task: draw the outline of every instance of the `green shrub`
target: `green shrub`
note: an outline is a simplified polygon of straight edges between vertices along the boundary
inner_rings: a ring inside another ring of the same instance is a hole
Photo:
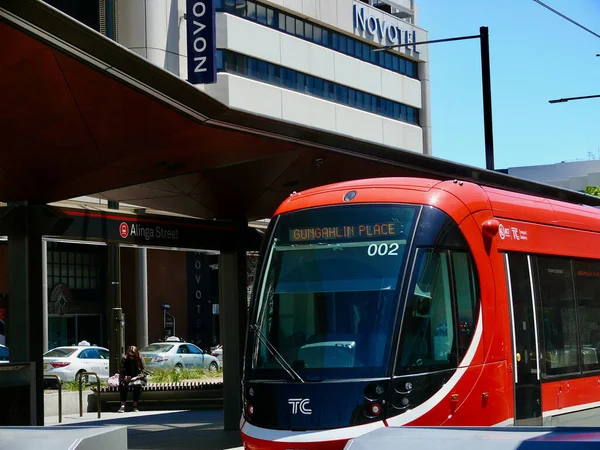
[[[222,373],[212,373],[207,370],[198,368],[186,368],[180,369],[170,368],[166,369],[157,369],[152,371],[148,378],[148,382],[153,383],[179,383],[186,380],[208,378],[213,378],[220,377]]]
[[[69,381],[67,381],[62,383],[62,390],[65,391],[78,391],[79,387],[79,383],[77,381],[73,380]]]
[[[210,372],[207,370],[199,368],[185,368],[181,369],[169,368],[152,370],[148,377],[148,383],[178,383],[193,379],[204,379],[217,378],[221,376],[223,372]],[[63,382],[62,387],[63,391],[78,391],[79,387],[78,381],[73,380]],[[83,385],[83,389],[90,389],[96,387],[95,376],[89,377],[90,383]],[[51,384],[46,388],[52,390],[56,390],[57,386],[54,380],[49,380]],[[101,381],[101,387],[107,387],[107,381]]]
[[[153,371],[152,371],[150,375],[149,377],[148,375],[148,382],[157,383],[165,383],[169,382],[170,378],[170,374],[168,370],[166,369],[157,369]]]

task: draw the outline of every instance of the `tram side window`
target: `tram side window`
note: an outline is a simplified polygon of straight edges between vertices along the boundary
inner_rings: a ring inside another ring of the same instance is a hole
[[[556,375],[575,372],[579,372],[579,364],[576,316],[571,265],[568,259],[553,257],[537,256],[538,296],[541,300],[542,310],[542,332],[544,340],[545,362],[545,374],[550,375]]]
[[[583,371],[600,370],[600,263],[596,261],[589,261],[579,260],[573,262],[573,271],[575,282],[575,289],[578,309],[579,327],[582,347],[581,352],[583,359]]]
[[[438,370],[456,366],[455,334],[453,318],[448,256],[446,252],[440,252],[429,249],[421,249],[418,254],[415,270],[416,277],[411,284],[411,294],[407,301],[402,328],[402,333],[396,371],[397,373],[418,372],[429,370]]]
[[[478,311],[478,294],[477,281],[470,255],[464,252],[452,252],[453,277],[455,281],[455,288],[458,311],[458,344],[459,358],[462,359],[465,355],[472,340],[477,319]]]

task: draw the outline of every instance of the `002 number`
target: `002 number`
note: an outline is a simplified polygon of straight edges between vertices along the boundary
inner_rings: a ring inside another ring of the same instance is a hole
[[[368,256],[398,256],[399,244],[397,243],[392,243],[388,245],[386,242],[381,244],[372,244],[368,246],[367,252]]]

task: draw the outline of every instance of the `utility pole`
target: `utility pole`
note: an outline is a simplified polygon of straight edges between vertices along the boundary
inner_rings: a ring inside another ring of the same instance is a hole
[[[484,125],[486,156],[486,170],[494,170],[494,155],[493,132],[492,112],[491,93],[491,74],[490,70],[489,41],[488,28],[483,25],[480,29],[481,62],[482,76],[483,102]]]
[[[109,327],[108,334],[109,362],[109,373],[114,374],[120,371],[121,356],[124,350],[123,335],[122,331],[123,327],[123,318],[121,300],[120,277],[120,248],[118,244],[108,243],[107,248],[108,284],[107,282],[108,300]],[[109,201],[108,209],[119,209],[118,202]]]
[[[488,27],[481,26],[479,35],[464,36],[426,41],[400,44],[381,47],[375,49],[372,51],[383,51],[388,49],[428,44],[473,39],[480,39],[482,78],[483,102],[484,130],[485,142],[486,170],[494,170],[494,155],[493,132],[492,106],[491,95],[491,78],[489,48],[489,38]]]

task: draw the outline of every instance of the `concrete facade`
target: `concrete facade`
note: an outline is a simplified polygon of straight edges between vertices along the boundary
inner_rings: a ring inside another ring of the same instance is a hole
[[[553,164],[534,166],[512,167],[500,171],[516,177],[548,184],[555,186],[577,191],[583,192],[587,186],[600,186],[600,160],[590,160],[586,161],[582,161],[562,162]]]
[[[373,1],[343,0],[279,0],[273,1],[217,0],[216,39],[218,51],[244,56],[275,65],[279,69],[290,69],[302,76],[313,76],[336,85],[335,90],[348,88],[375,96],[384,105],[387,99],[413,109],[418,118],[412,122],[378,113],[379,105],[373,111],[340,102],[338,98],[323,98],[301,87],[289,88],[226,68],[219,68],[217,84],[196,86],[230,108],[396,148],[431,155],[431,139],[429,99],[429,74],[427,46],[406,47],[386,53],[402,56],[402,62],[417,63],[418,76],[408,76],[393,69],[391,61],[388,68],[364,60],[333,47],[338,35],[351,40],[353,46],[358,42],[365,55],[377,46],[427,40],[427,32],[417,26],[417,9],[414,1],[398,0],[377,3],[378,7],[373,6]],[[187,80],[186,0],[128,0],[117,2],[118,43],[158,66]],[[316,43],[306,35],[297,36],[275,23],[260,23],[248,10],[274,11],[276,18],[280,13],[310,26],[320,27],[324,33],[330,33],[328,43]]]

